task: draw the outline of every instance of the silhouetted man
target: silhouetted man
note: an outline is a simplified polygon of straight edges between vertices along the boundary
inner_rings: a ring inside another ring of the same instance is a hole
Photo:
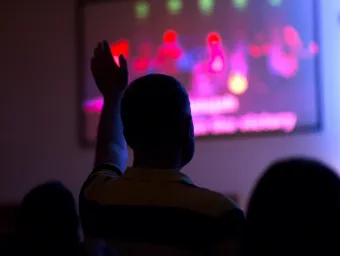
[[[194,131],[188,94],[180,83],[172,77],[158,74],[149,75],[139,78],[128,86],[128,73],[126,60],[121,55],[119,68],[113,61],[108,44],[104,42],[98,45],[92,60],[92,71],[98,87],[104,98],[104,104],[98,130],[95,167],[83,186],[80,196],[80,211],[84,232],[91,237],[102,238],[120,255],[212,255],[220,253],[227,255],[237,255],[237,247],[244,223],[244,213],[229,199],[217,193],[195,186],[189,178],[179,171],[190,162],[194,154]],[[133,166],[125,170],[127,152],[123,132],[127,143],[133,149],[134,157]]]
[[[17,236],[18,242],[13,249],[17,252],[17,255],[47,255],[58,256],[79,255],[81,252],[80,244],[79,221],[76,207],[76,203],[72,194],[63,184],[57,181],[52,181],[40,185],[32,189],[23,199],[19,209],[18,228]]]

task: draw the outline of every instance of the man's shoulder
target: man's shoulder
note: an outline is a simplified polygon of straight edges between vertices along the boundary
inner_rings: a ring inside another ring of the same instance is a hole
[[[228,203],[228,204],[231,203],[235,205],[237,205],[236,204],[233,199],[230,198],[230,197],[223,194],[219,192],[206,188],[195,185],[194,186],[195,189],[200,191],[200,192],[205,194],[210,197],[213,198],[220,200],[223,202]]]
[[[243,211],[237,204],[234,200],[229,197],[218,192],[203,188],[195,187],[204,195],[205,200],[201,201],[205,209],[210,209],[210,216],[214,218],[217,225],[215,230],[221,230],[222,233],[228,233],[227,237],[234,237],[240,236],[245,224],[245,216]]]
[[[209,211],[209,215],[216,217],[218,217],[234,211],[240,211],[242,212],[237,204],[232,199],[227,196],[223,195],[224,194],[209,189],[196,186],[191,186],[191,194],[194,201],[206,209],[206,211]]]

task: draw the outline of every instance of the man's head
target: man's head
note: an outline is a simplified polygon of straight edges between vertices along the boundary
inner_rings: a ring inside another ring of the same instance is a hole
[[[303,158],[292,158],[278,161],[269,166],[257,183],[250,199],[247,212],[247,226],[245,234],[244,255],[286,255],[290,254],[299,255],[320,255],[338,255],[340,251],[340,247],[338,241],[340,237],[333,234],[339,231],[340,225],[339,217],[340,213],[340,180],[338,176],[331,168],[316,160]]]
[[[154,155],[155,160],[161,153],[163,160],[168,163],[163,165],[164,168],[171,168],[175,167],[165,165],[180,165],[176,167],[182,167],[191,161],[194,153],[194,136],[189,97],[184,87],[174,78],[166,75],[156,74],[152,74],[140,78],[132,82],[125,92],[122,99],[121,110],[121,115],[124,128],[124,135],[128,145],[135,151],[135,158],[138,151],[147,154]],[[176,161],[181,163],[174,163],[176,154],[180,157]],[[173,158],[173,163],[169,163],[169,158]]]
[[[62,251],[76,249],[80,240],[79,233],[79,222],[76,207],[76,203],[72,194],[63,184],[57,181],[52,181],[40,185],[32,189],[24,198],[20,206],[18,224],[18,234],[24,250],[39,252],[48,251],[51,256],[53,250],[56,255]]]

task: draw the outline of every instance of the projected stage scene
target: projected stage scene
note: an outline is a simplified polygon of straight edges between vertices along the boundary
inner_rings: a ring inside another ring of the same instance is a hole
[[[84,73],[84,95],[83,108],[86,124],[86,136],[89,141],[95,141],[97,123],[103,102],[93,80],[90,70],[90,60],[94,47],[99,40],[106,39],[111,43],[111,51],[115,59],[122,53],[128,60],[131,80],[150,73],[162,73],[174,76],[186,87],[190,96],[196,136],[215,135],[232,135],[240,133],[258,133],[278,131],[288,133],[308,127],[317,127],[319,121],[317,61],[319,49],[314,27],[315,13],[313,1],[278,0],[154,0],[132,1],[105,2],[86,5],[84,9],[85,34],[84,39],[86,67]]]

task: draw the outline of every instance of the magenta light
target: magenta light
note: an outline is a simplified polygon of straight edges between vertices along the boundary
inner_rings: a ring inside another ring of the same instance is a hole
[[[191,106],[192,114],[193,116],[198,115],[224,114],[234,113],[238,110],[239,106],[239,102],[236,96],[231,95],[222,96],[218,97],[218,96],[207,98],[196,98],[190,97]],[[103,104],[103,99],[99,97],[91,100],[87,100],[84,106],[84,110],[88,113],[95,112],[100,112],[102,108]]]
[[[238,98],[232,95],[228,95],[224,96],[220,96],[210,97],[198,98],[190,97],[192,115],[195,116],[197,115],[228,114],[236,112],[239,108],[239,102]]]
[[[212,134],[215,135],[229,134],[233,134],[237,132],[260,132],[277,131],[290,132],[294,130],[296,126],[297,118],[296,114],[291,112],[283,112],[279,113],[262,113],[258,114],[252,113],[237,117],[228,117],[218,116],[205,119],[203,118],[194,118],[195,130],[195,134],[196,136]]]
[[[249,113],[245,115],[237,117],[220,116],[223,114],[232,113],[238,110],[239,103],[236,97],[232,96],[225,96],[223,97],[215,97],[208,99],[191,99],[192,111],[194,119],[195,129],[195,136],[214,134],[212,135],[227,134],[232,134],[238,132],[254,132],[277,131],[291,132],[295,129],[297,121],[297,115],[292,112],[268,113],[269,112],[257,113]],[[84,109],[86,113],[100,113],[104,101],[100,98],[89,100],[85,104]],[[202,118],[201,115],[210,115],[210,118]]]

